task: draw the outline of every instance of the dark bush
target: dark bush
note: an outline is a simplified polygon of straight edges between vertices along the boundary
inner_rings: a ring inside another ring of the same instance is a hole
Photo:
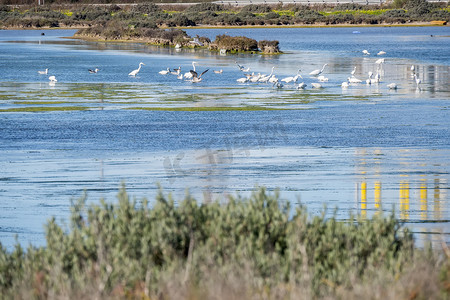
[[[343,4],[339,4],[337,5],[333,8],[333,11],[338,11],[355,10],[363,10],[364,8],[364,6],[359,4],[353,3],[347,3]]]
[[[434,20],[445,21],[450,22],[450,12],[443,10],[437,10],[430,13],[430,20]]]
[[[224,10],[224,6],[222,5],[217,4],[213,3],[201,3],[199,4],[198,4],[191,6],[185,10],[185,12],[192,13],[200,12],[213,11],[213,12],[222,11]]]
[[[216,36],[215,44],[216,43],[218,47],[218,48],[223,49],[235,51],[258,51],[258,44],[256,40],[248,38],[243,36],[233,37],[226,35],[218,35],[220,36]]]
[[[260,13],[267,13],[272,11],[270,7],[267,5],[246,5],[248,6],[244,6],[241,10],[241,12],[245,12]]]
[[[307,24],[312,24],[317,22],[321,22],[325,21],[325,16],[314,10],[308,9],[304,9],[306,10],[300,10],[296,15],[296,22],[299,22]]]
[[[148,14],[156,12],[162,12],[162,8],[152,3],[140,3],[142,4],[138,4],[132,7],[131,12],[136,13],[144,14]]]
[[[434,5],[425,0],[409,0],[405,3],[404,7],[407,11],[410,16],[418,17],[423,16],[427,14],[433,9],[434,9]]]
[[[408,16],[405,10],[401,9],[391,9],[393,10],[388,10],[382,13],[381,15],[382,17],[391,18],[407,18]]]
[[[258,42],[258,46],[260,50],[264,53],[280,53],[279,46],[279,41],[275,40],[273,41],[263,40]]]
[[[196,23],[183,14],[178,14],[169,20],[168,26],[172,27],[181,26],[185,27],[188,26],[195,26],[196,24]]]
[[[274,12],[270,12],[265,15],[265,19],[275,19],[280,17],[280,15],[278,13]]]

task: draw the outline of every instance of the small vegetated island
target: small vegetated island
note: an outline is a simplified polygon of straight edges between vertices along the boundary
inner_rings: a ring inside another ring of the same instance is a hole
[[[184,47],[203,47],[218,51],[276,54],[280,52],[278,41],[258,41],[245,37],[235,37],[220,35],[213,41],[205,37],[191,37],[182,29],[187,27],[210,26],[216,27],[231,26],[303,26],[318,25],[322,26],[333,25],[384,25],[430,23],[445,25],[450,19],[450,9],[448,2],[432,3],[422,0],[395,0],[377,5],[363,5],[351,3],[334,5],[327,4],[307,5],[296,4],[258,5],[248,5],[243,7],[206,2],[192,5],[181,5],[150,1],[142,1],[138,4],[131,1],[91,1],[86,5],[86,1],[66,0],[47,0],[44,5],[37,5],[37,1],[17,0],[0,1],[0,29],[23,28],[81,28],[75,35],[80,38],[108,41],[137,41],[157,45]]]

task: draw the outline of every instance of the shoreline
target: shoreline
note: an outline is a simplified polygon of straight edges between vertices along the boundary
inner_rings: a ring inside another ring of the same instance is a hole
[[[161,29],[179,29],[183,30],[192,29],[237,29],[241,28],[246,29],[256,29],[279,28],[346,28],[375,27],[446,27],[450,26],[450,24],[442,25],[438,24],[434,24],[430,22],[419,22],[403,23],[381,24],[313,24],[291,25],[236,25],[232,26],[224,25],[205,25],[191,26],[169,27],[158,27]],[[31,27],[27,28],[19,27],[9,27],[1,28],[0,30],[70,30],[68,29],[78,30],[90,27],[91,26],[83,26],[79,27],[77,26],[61,26],[59,27]]]

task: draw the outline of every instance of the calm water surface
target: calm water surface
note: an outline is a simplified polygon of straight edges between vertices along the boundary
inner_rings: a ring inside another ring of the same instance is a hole
[[[45,245],[43,224],[52,216],[63,221],[68,219],[70,200],[87,191],[89,202],[97,203],[101,197],[113,202],[120,183],[124,180],[131,195],[153,199],[159,184],[178,199],[183,198],[186,188],[201,201],[212,201],[237,192],[246,196],[259,185],[280,190],[283,200],[304,204],[311,213],[320,213],[325,205],[331,215],[338,206],[338,217],[345,220],[352,211],[368,218],[382,210],[388,214],[394,207],[396,214],[414,231],[419,247],[429,240],[438,246],[441,241],[450,242],[449,210],[450,118],[450,31],[448,27],[377,27],[367,28],[187,30],[189,34],[213,37],[219,34],[243,35],[258,39],[279,40],[281,49],[287,53],[279,56],[241,55],[221,55],[211,52],[150,47],[141,45],[92,43],[62,38],[74,35],[72,30],[32,31],[0,31],[0,242],[8,248],[13,248],[16,233],[21,244]],[[268,84],[237,84],[236,79],[243,76],[234,61],[251,68],[251,72],[268,74],[273,66],[278,78],[295,75],[299,68],[308,88],[302,92],[289,83],[279,90]],[[192,68],[192,61],[198,62],[197,70],[211,69],[198,84],[158,74],[160,70],[182,66],[183,73]],[[381,83],[377,85],[360,84],[342,90],[341,85],[356,65],[356,77],[366,80],[368,71],[381,74]],[[216,107],[264,108],[256,111],[172,111],[178,107]],[[306,74],[328,63],[324,73],[329,79],[319,91],[309,88],[316,80]],[[380,68],[376,63],[380,49],[386,51],[385,62]],[[142,62],[146,63],[137,77],[126,76]],[[422,82],[418,89],[410,69],[412,64]],[[49,85],[48,75],[54,75],[59,79],[55,85]],[[398,90],[389,90],[386,85],[392,82],[399,84]],[[49,68],[49,74],[40,76],[36,71]],[[88,69],[100,68],[98,74],[89,74]],[[362,56],[362,49],[370,50],[371,56]],[[153,111],[161,107],[170,111]],[[222,69],[222,75],[211,72]],[[76,111],[61,111],[68,108]]]

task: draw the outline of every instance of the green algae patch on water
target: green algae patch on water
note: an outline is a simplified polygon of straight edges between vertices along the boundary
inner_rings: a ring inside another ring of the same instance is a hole
[[[81,111],[90,109],[88,107],[74,106],[70,106],[68,107],[22,107],[16,108],[0,109],[0,112],[43,112],[62,111]]]
[[[268,110],[266,111],[273,110],[289,110],[282,108],[272,108],[257,106],[245,106],[241,107],[131,107],[125,109],[132,110],[138,110],[161,111],[263,111]]]

